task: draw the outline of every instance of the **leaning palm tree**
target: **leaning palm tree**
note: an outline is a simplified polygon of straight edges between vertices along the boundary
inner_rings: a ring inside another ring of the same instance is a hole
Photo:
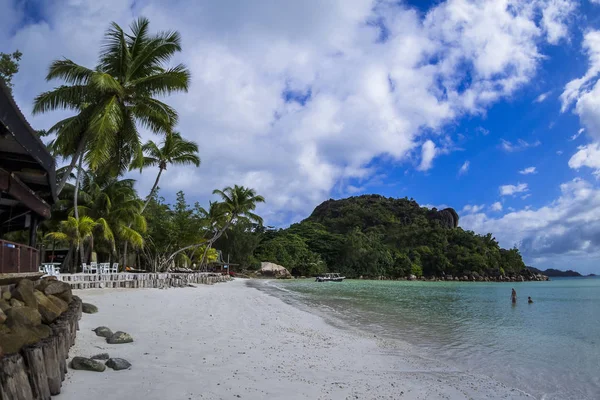
[[[166,135],[161,147],[151,140],[144,144],[143,149],[145,155],[143,159],[142,167],[151,166],[158,166],[159,170],[156,179],[141,211],[143,213],[153,196],[158,185],[162,172],[167,169],[167,165],[194,165],[198,167],[201,161],[198,155],[198,146],[195,142],[186,140],[177,131]]]
[[[209,233],[213,235],[203,243],[187,246],[173,253],[167,260],[168,263],[179,253],[189,249],[206,245],[200,264],[201,268],[205,262],[206,257],[212,246],[227,230],[231,225],[241,221],[254,222],[262,224],[262,218],[254,213],[257,204],[265,202],[264,197],[257,195],[254,189],[236,185],[233,187],[227,187],[222,190],[214,190],[212,194],[216,194],[221,197],[222,201],[212,203],[208,213],[204,211]]]
[[[125,172],[134,158],[139,157],[143,151],[137,125],[147,128],[156,133],[168,134],[177,121],[177,112],[172,108],[155,97],[189,89],[190,73],[183,64],[167,67],[168,62],[181,48],[181,38],[177,31],[161,32],[152,36],[148,31],[149,21],[140,17],[130,27],[132,33],[126,33],[114,22],[105,34],[105,43],[101,51],[98,65],[93,70],[67,59],[52,61],[46,80],[62,79],[66,84],[36,96],[33,110],[34,114],[63,109],[74,111],[75,115],[58,122],[49,131],[57,136],[52,146],[56,153],[71,160],[68,171],[60,180],[57,191],[62,191],[74,167],[83,160],[93,171],[101,167],[107,168],[115,175]]]

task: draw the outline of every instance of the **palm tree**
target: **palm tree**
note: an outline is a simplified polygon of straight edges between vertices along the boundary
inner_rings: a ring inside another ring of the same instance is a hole
[[[206,257],[212,246],[227,230],[231,225],[241,221],[252,222],[262,224],[262,218],[254,213],[257,203],[262,203],[266,200],[261,196],[256,194],[255,190],[236,185],[233,187],[227,187],[222,190],[214,190],[213,193],[221,196],[222,202],[211,202],[209,211],[200,208],[201,214],[204,214],[204,219],[209,231],[213,235],[205,243],[190,245],[178,250],[169,257],[166,262],[170,262],[177,254],[188,249],[206,245],[202,258],[200,262],[200,268],[205,263]]]
[[[156,179],[141,211],[143,213],[154,194],[158,185],[162,172],[167,169],[167,164],[180,165],[187,165],[192,164],[199,167],[201,161],[197,154],[198,152],[198,146],[195,142],[184,140],[178,132],[167,134],[160,148],[151,140],[144,144],[143,150],[146,155],[143,159],[143,167],[150,166],[158,166],[159,170]]]
[[[141,215],[142,201],[138,198],[134,187],[135,181],[131,179],[120,179],[87,172],[82,182],[81,198],[84,204],[79,207],[80,213],[96,219],[101,218],[105,220],[118,241],[123,244],[124,250],[123,256],[126,261],[127,245],[137,248],[142,246],[144,241],[141,234],[146,231],[146,219]],[[109,250],[111,254],[115,252],[114,244]],[[93,249],[89,246],[87,259]]]
[[[200,265],[202,266],[205,262],[207,253],[212,246],[223,234],[231,225],[239,221],[252,222],[262,224],[262,218],[254,213],[257,203],[261,203],[265,202],[264,197],[257,195],[254,189],[246,188],[242,186],[234,185],[234,187],[227,187],[222,190],[214,190],[212,194],[216,194],[221,197],[222,201],[219,206],[225,222],[221,228],[216,231],[212,238],[208,240],[205,251],[201,260]]]
[[[59,225],[59,231],[47,233],[46,237],[60,241],[68,242],[70,246],[70,253],[74,247],[75,249],[75,262],[73,263],[74,267],[71,271],[76,271],[78,263],[76,261],[77,251],[87,243],[93,239],[94,230],[101,232],[104,239],[109,240],[114,240],[111,230],[107,228],[107,224],[105,220],[101,219],[95,220],[87,216],[83,216],[78,219],[70,216],[67,220],[61,221]]]
[[[136,157],[141,157],[142,147],[137,128],[138,124],[157,133],[169,133],[177,121],[177,112],[172,108],[155,97],[188,90],[191,75],[183,64],[167,67],[167,63],[181,48],[181,38],[177,31],[161,32],[151,36],[148,31],[149,21],[145,18],[139,18],[130,27],[132,33],[128,34],[114,22],[105,34],[105,43],[101,51],[98,65],[93,70],[67,59],[52,61],[46,80],[62,79],[66,84],[37,96],[34,103],[34,114],[63,109],[75,111],[76,115],[60,121],[48,131],[57,135],[52,147],[60,156],[72,158],[67,172],[63,175],[57,189],[60,194],[76,164],[82,159],[93,171],[101,167],[107,168],[115,175],[125,172]]]

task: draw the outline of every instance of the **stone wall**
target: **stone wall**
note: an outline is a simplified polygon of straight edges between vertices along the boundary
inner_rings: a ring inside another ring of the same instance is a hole
[[[211,273],[119,273],[115,274],[67,274],[61,275],[57,278],[71,285],[71,289],[110,288],[156,288],[183,287],[192,284],[214,284],[231,280],[230,276]]]
[[[21,348],[18,352],[0,356],[0,399],[13,400],[48,400],[53,395],[59,394],[67,371],[67,361],[69,348],[74,344],[79,321],[82,311],[82,304],[79,298],[73,297],[66,310],[48,326],[52,330],[49,336],[40,340],[36,343]]]

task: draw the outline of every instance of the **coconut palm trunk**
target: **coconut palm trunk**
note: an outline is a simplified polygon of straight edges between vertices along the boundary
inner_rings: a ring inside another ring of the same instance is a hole
[[[61,193],[65,186],[78,160],[81,159],[85,146],[85,141],[83,138],[79,143],[76,152],[73,156],[69,165],[69,167],[65,172],[60,181],[57,187],[57,197]]]
[[[142,214],[148,205],[152,198],[155,192],[159,182],[161,175],[165,168],[161,166],[158,173],[154,184],[142,208],[140,214]]]
[[[78,201],[78,195],[80,183],[82,167],[83,155],[82,153],[79,157],[77,176],[76,178],[74,194],[74,215],[75,219],[79,220]],[[85,254],[83,244],[78,245],[80,258],[80,263],[84,262],[85,258]],[[77,263],[75,266],[75,271],[77,268]]]

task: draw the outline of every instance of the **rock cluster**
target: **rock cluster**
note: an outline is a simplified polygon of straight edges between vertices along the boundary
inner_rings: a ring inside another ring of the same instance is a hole
[[[49,336],[53,332],[48,325],[54,322],[60,315],[66,311],[73,298],[70,285],[58,281],[54,279],[42,279],[35,282],[28,279],[22,279],[13,287],[8,287],[3,290],[0,297],[0,355],[16,353],[25,345],[31,345]]]

